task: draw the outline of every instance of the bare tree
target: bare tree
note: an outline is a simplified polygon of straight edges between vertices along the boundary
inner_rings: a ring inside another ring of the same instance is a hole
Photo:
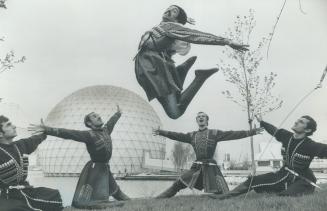
[[[15,54],[14,51],[10,51],[9,53],[5,53],[7,54],[2,58],[0,58],[0,74],[6,71],[8,71],[12,69],[15,65],[19,63],[23,63],[26,59],[26,57],[24,56],[18,59],[15,58]],[[0,0],[0,9],[7,9],[6,2],[6,0]],[[4,37],[0,37],[0,42],[4,42]],[[2,99],[3,98],[0,98],[0,103]]]
[[[241,168],[244,170],[247,170],[251,168],[251,163],[248,158],[248,156],[244,156],[242,162]]]
[[[255,115],[263,115],[280,108],[283,102],[280,98],[273,95],[272,91],[275,86],[275,83],[277,74],[272,72],[265,74],[259,72],[259,66],[264,58],[264,48],[266,48],[272,34],[270,33],[267,37],[263,37],[257,45],[251,44],[251,49],[246,52],[235,51],[227,48],[222,52],[227,56],[227,59],[220,59],[220,69],[222,70],[227,82],[233,84],[236,90],[232,91],[226,90],[222,92],[226,97],[241,107],[247,113],[249,128],[253,129],[254,126],[252,121]],[[249,44],[251,36],[256,24],[253,10],[250,10],[248,16],[242,16],[244,17],[237,16],[233,30],[229,28],[227,36],[231,39],[236,41],[236,42]],[[251,137],[251,148],[252,168],[254,174],[255,172],[254,154],[253,143],[253,137]]]
[[[5,57],[1,59],[0,57],[0,73],[11,70],[16,64],[24,62],[26,60],[25,56],[21,57],[22,58],[16,59],[15,56],[14,51],[10,51],[9,53],[6,53]],[[3,40],[4,39],[0,40],[3,41]]]
[[[176,170],[180,170],[184,168],[187,163],[187,161],[193,158],[194,156],[194,151],[192,154],[192,148],[188,145],[182,144],[184,143],[177,142],[176,144],[175,142],[172,152],[172,161],[176,169]]]
[[[11,51],[7,53],[6,54],[3,58],[0,58],[0,73],[11,70],[15,65],[15,64],[24,62],[26,58],[24,56],[18,59],[15,58],[15,56],[14,51]],[[6,0],[0,0],[0,9],[7,9],[6,2]],[[4,37],[1,37],[0,40],[1,41],[3,42],[4,41]]]

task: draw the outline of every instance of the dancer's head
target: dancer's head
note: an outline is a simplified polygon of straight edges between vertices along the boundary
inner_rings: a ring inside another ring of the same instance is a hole
[[[15,137],[17,136],[16,127],[16,126],[11,123],[8,118],[2,115],[0,115],[0,140],[11,140]]]
[[[306,136],[310,136],[315,132],[317,128],[317,124],[315,120],[311,117],[307,115],[305,115],[298,119],[294,124],[292,128],[293,131],[298,134],[305,134]]]
[[[185,11],[180,7],[176,5],[171,5],[171,6],[167,8],[162,17],[162,20],[165,22],[176,22],[185,25],[187,21],[187,15]]]
[[[93,129],[97,129],[102,127],[104,123],[103,123],[102,119],[99,114],[95,113],[96,112],[92,112],[88,114],[84,117],[84,123],[86,127]]]
[[[196,117],[196,121],[199,127],[207,127],[208,125],[209,117],[206,113],[202,112],[198,112]]]

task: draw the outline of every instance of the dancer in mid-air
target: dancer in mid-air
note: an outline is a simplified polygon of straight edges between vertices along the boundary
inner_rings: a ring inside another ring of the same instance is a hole
[[[284,129],[278,129],[274,126],[261,120],[263,119],[259,116],[257,118],[261,126],[270,134],[276,138],[276,140],[282,143],[281,153],[283,157],[283,162],[284,164],[282,168],[276,172],[254,176],[249,178],[234,189],[222,195],[209,195],[213,198],[224,199],[240,195],[252,190],[259,193],[263,192],[276,193],[281,196],[300,196],[306,194],[310,194],[314,192],[316,185],[316,179],[311,169],[309,168],[310,164],[314,157],[327,158],[327,145],[325,144],[315,142],[309,138],[316,130],[317,124],[313,118],[309,116],[302,116],[295,122],[293,128],[292,126],[293,133]]]
[[[172,186],[156,197],[159,198],[166,198],[174,196],[179,191],[187,187],[200,190],[204,189],[206,193],[222,194],[228,191],[228,186],[220,170],[217,165],[217,163],[213,158],[216,148],[218,142],[239,139],[258,134],[263,130],[259,128],[249,131],[225,131],[208,129],[208,122],[209,118],[208,115],[203,112],[199,112],[196,117],[196,121],[198,125],[198,131],[191,132],[186,134],[167,131],[156,129],[153,131],[154,135],[160,135],[177,141],[191,144],[196,154],[196,161],[194,161],[190,170],[180,176],[178,180],[174,182]]]
[[[0,211],[19,211],[42,210],[47,210],[58,211],[63,209],[62,200],[58,190],[42,187],[33,187],[26,181],[28,174],[28,168],[29,164],[27,154],[33,153],[41,142],[46,139],[46,135],[42,134],[33,136],[15,141],[12,140],[17,136],[16,127],[7,117],[0,115]]]
[[[40,125],[33,125],[28,129],[37,133],[44,133],[53,136],[85,143],[91,159],[85,166],[82,171],[76,188],[72,204],[75,208],[85,208],[90,209],[107,207],[111,205],[108,203],[109,195],[120,201],[131,199],[122,192],[112,175],[109,164],[108,163],[112,154],[112,141],[110,136],[117,121],[119,120],[121,113],[119,106],[117,106],[117,111],[105,125],[98,113],[91,112],[85,116],[84,121],[85,126],[91,129],[83,131],[47,127],[42,121]]]
[[[204,70],[195,70],[195,78],[188,88],[183,91],[183,86],[187,73],[196,60],[196,57],[191,57],[182,64],[176,67],[172,57],[175,54],[185,55],[189,52],[191,43],[206,45],[227,45],[236,50],[241,51],[246,51],[248,46],[235,43],[228,39],[184,27],[187,22],[193,23],[187,16],[184,10],[178,6],[172,4],[164,13],[162,17],[162,22],[157,26],[146,32],[141,39],[138,52],[135,58],[135,71],[138,82],[143,88],[147,95],[149,101],[155,98],[160,102],[168,116],[173,119],[177,119],[183,114],[194,97],[203,84],[210,76],[219,70],[215,68]]]

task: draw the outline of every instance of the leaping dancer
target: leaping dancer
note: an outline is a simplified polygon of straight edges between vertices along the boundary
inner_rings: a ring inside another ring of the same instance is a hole
[[[195,78],[188,88],[183,91],[183,86],[187,73],[196,60],[195,56],[191,57],[182,64],[176,67],[172,57],[175,54],[186,55],[190,49],[190,43],[206,45],[227,45],[236,50],[242,51],[246,51],[248,46],[235,43],[228,39],[211,34],[187,28],[183,26],[187,23],[194,23],[192,19],[188,18],[184,10],[178,6],[172,4],[164,13],[162,17],[162,22],[157,26],[146,32],[142,37],[139,46],[139,50],[135,58],[135,71],[137,80],[146,93],[149,101],[155,98],[160,102],[168,116],[173,119],[177,119],[183,114],[194,97],[203,84],[210,76],[219,70],[215,68],[204,70],[195,70]]]

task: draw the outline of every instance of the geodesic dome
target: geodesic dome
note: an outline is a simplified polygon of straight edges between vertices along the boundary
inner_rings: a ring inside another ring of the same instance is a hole
[[[164,159],[165,153],[165,143],[162,137],[152,135],[152,128],[162,126],[159,118],[149,103],[144,100],[136,94],[128,90],[119,87],[111,86],[93,86],[81,89],[64,98],[61,102],[56,105],[48,115],[45,122],[48,126],[63,128],[81,130],[89,130],[84,125],[84,116],[91,112],[99,113],[105,122],[116,112],[116,105],[119,105],[123,113],[121,117],[115,126],[111,136],[113,144],[113,152],[111,160],[109,161],[112,173],[125,172],[137,172],[141,170],[143,157],[145,151],[149,151],[152,158],[160,159]],[[48,136],[47,140],[42,143],[39,147],[37,160],[45,175],[50,176],[68,176],[77,175],[80,173],[86,162],[90,160],[85,144],[70,140],[66,140],[55,137]]]

